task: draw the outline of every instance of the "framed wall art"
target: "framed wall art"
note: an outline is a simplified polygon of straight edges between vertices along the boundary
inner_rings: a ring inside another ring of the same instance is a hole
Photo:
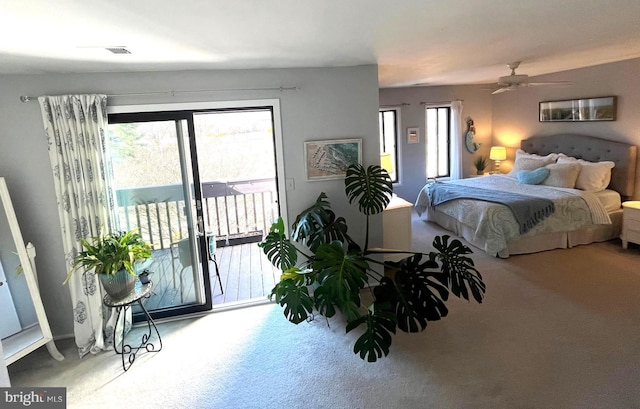
[[[345,177],[348,166],[362,163],[362,138],[353,138],[351,139],[346,139],[315,141],[309,141],[304,143],[306,170],[306,174],[307,180],[318,180],[339,179]]]
[[[546,101],[540,102],[539,109],[539,122],[566,122],[589,121],[612,121],[616,120],[616,114],[617,96],[586,98],[568,100],[552,101]]]

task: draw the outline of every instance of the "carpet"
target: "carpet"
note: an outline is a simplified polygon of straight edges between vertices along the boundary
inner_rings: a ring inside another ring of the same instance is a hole
[[[622,251],[619,241],[502,259],[491,258],[475,248],[473,257],[488,286],[483,305],[454,298],[448,302],[449,316],[438,322],[430,323],[425,331],[417,334],[397,333],[389,356],[375,363],[364,362],[351,351],[357,334],[345,334],[344,323],[337,319],[292,325],[285,319],[279,306],[268,304],[210,314],[203,317],[160,324],[164,347],[158,354],[142,354],[127,373],[123,373],[119,358],[111,351],[79,360],[69,339],[57,342],[68,359],[59,363],[40,349],[8,367],[13,386],[67,386],[69,408],[468,408],[631,408],[640,406],[640,275],[640,249],[634,246]],[[434,235],[445,233],[437,227],[413,217],[413,249],[428,251]]]

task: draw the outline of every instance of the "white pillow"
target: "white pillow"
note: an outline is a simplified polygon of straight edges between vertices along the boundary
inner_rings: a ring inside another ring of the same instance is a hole
[[[527,153],[521,149],[516,149],[516,156],[513,168],[507,175],[511,176],[516,177],[518,172],[523,170],[528,171],[534,170],[538,168],[546,166],[548,164],[555,163],[559,154],[553,153],[545,156],[541,156],[536,154],[531,154]]]
[[[611,161],[591,162],[571,157],[560,157],[557,163],[576,163],[581,165],[581,170],[576,182],[575,188],[583,190],[593,192],[601,191],[607,188],[611,179],[611,169],[615,167],[615,163]]]
[[[517,149],[516,152],[516,160],[519,158],[527,158],[543,160],[551,160],[554,162],[563,154],[555,153],[551,153],[545,156],[538,155],[536,154],[528,153],[521,149]]]
[[[576,163],[554,163],[544,166],[550,170],[549,176],[540,184],[542,185],[566,188],[575,188],[577,179],[581,171],[581,166]]]

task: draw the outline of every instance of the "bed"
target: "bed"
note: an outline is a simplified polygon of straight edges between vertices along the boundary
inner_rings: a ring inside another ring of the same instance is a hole
[[[538,136],[522,140],[520,148],[517,152],[513,170],[508,174],[493,175],[443,183],[461,185],[463,189],[479,189],[484,192],[496,192],[507,191],[553,202],[554,212],[547,214],[536,224],[525,229],[508,205],[462,197],[433,206],[430,196],[434,194],[434,183],[429,183],[421,190],[415,205],[416,212],[426,220],[434,222],[493,256],[505,258],[511,255],[532,253],[610,240],[620,235],[622,222],[621,202],[634,195],[637,151],[636,146],[583,135],[569,134]],[[542,167],[550,169],[545,180],[538,185],[524,178],[540,173]],[[606,180],[593,181],[594,169],[600,178],[604,164],[611,168]]]

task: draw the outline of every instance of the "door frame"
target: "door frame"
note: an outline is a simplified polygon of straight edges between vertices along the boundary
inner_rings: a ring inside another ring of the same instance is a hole
[[[282,133],[280,105],[279,99],[260,99],[240,100],[197,102],[173,103],[144,104],[132,105],[115,105],[107,107],[107,114],[153,112],[168,111],[230,109],[241,108],[271,107],[273,114],[272,120],[274,127],[273,131],[275,144],[276,178],[279,212],[285,226],[288,226],[288,217],[286,197],[286,185],[284,163],[284,153]]]
[[[283,146],[280,108],[279,99],[255,99],[257,100],[225,101],[189,103],[148,104],[132,105],[120,105],[110,106],[106,109],[108,114],[133,114],[143,114],[148,113],[162,115],[162,113],[169,113],[175,115],[176,119],[185,120],[178,113],[182,111],[200,112],[213,111],[238,110],[255,108],[260,109],[270,109],[272,113],[275,163],[276,167],[276,179],[277,199],[279,214],[285,222],[285,226],[288,226],[286,195],[286,186],[284,168],[284,151]],[[178,315],[188,315],[209,311],[213,308],[211,293],[203,307],[184,306],[177,308],[182,311]],[[161,318],[168,318],[176,315],[176,308],[149,312],[154,319]],[[206,246],[203,240],[198,240],[201,255],[206,254]],[[191,149],[191,157],[197,164],[197,152],[194,144]],[[209,274],[205,274],[205,292],[210,291]],[[201,198],[200,186],[194,186],[197,196]],[[195,137],[195,129],[190,130]]]

